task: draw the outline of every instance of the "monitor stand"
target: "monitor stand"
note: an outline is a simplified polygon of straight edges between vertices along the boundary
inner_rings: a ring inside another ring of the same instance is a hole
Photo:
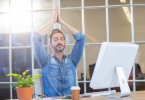
[[[119,81],[121,93],[120,97],[121,96],[122,97],[131,95],[130,94],[130,89],[128,85],[128,83],[125,76],[124,71],[122,67],[123,66],[116,66],[116,70]]]

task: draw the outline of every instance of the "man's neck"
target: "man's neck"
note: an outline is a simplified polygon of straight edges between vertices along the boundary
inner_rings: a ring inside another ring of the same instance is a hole
[[[63,58],[64,53],[62,52],[58,53],[54,53],[54,54],[59,60],[61,62]]]

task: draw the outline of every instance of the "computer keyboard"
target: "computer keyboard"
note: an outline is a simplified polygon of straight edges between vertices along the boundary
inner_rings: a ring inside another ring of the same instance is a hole
[[[112,90],[110,91],[106,91],[94,92],[82,94],[81,93],[80,97],[91,97],[89,96],[93,97],[98,96],[102,96],[111,95],[116,93],[116,90]]]

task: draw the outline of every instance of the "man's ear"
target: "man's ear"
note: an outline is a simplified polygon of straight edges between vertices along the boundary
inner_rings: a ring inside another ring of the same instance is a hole
[[[51,50],[52,47],[52,44],[50,43],[49,42],[48,46]]]

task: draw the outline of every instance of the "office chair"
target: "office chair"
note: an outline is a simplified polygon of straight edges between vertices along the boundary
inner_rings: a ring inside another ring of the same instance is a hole
[[[43,87],[43,83],[42,76],[41,77],[37,79],[35,84],[34,87],[34,97],[37,97],[35,96],[40,97],[42,98],[43,96],[43,90],[44,92]],[[34,69],[33,75],[34,74],[40,74],[43,75],[40,73],[42,73],[41,69]]]
[[[76,86],[78,86],[78,80],[77,69],[76,70]]]

